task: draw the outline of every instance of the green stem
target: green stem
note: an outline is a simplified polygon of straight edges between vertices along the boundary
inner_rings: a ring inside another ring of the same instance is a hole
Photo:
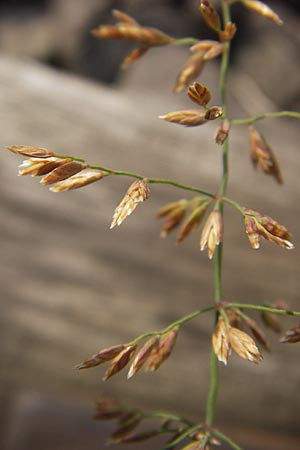
[[[216,309],[216,308],[215,304],[211,306],[197,310],[173,322],[161,331],[154,331],[145,333],[139,336],[135,339],[126,345],[133,345],[137,344],[141,341],[148,337],[162,335],[175,328],[181,326],[187,322],[202,314],[212,311]]]
[[[98,165],[94,165],[88,164],[88,167],[95,170],[100,170],[108,174],[123,176],[127,176],[133,178],[141,180],[146,179],[148,183],[155,184],[164,184],[176,187],[185,190],[199,193],[206,196],[211,198],[215,198],[215,194],[205,190],[192,186],[176,182],[172,180],[157,178],[149,178],[139,174],[132,172],[117,170],[110,169],[110,168]],[[62,155],[56,154],[56,158],[69,159],[81,162],[86,164],[86,161],[83,159],[68,155]]]
[[[193,45],[199,42],[199,40],[195,38],[190,37],[186,37],[186,38],[175,39],[171,44],[178,46],[183,45]]]
[[[292,111],[281,111],[277,112],[271,112],[251,117],[244,119],[234,119],[230,121],[231,125],[247,125],[262,120],[266,118],[272,118],[289,117],[293,118],[300,119],[300,112]]]
[[[228,303],[225,308],[230,308],[228,309],[235,308],[240,308],[244,309],[255,310],[264,312],[268,312],[280,315],[289,316],[300,317],[300,311],[294,311],[276,308],[271,307],[262,305],[257,305],[241,303]]]
[[[206,407],[206,422],[209,426],[213,423],[215,414],[219,383],[218,364],[217,356],[216,356],[212,347],[210,358],[210,384]],[[222,54],[222,58],[220,76],[220,94],[223,113],[222,120],[226,119],[228,114],[227,99],[227,93],[226,86],[228,74],[229,59],[230,51],[230,42],[226,42],[227,50]],[[215,256],[214,267],[215,299],[216,304],[222,300],[222,254],[223,246],[221,242],[217,247]],[[224,196],[226,192],[228,180],[228,139],[226,139],[222,147],[222,178],[219,193],[220,196]],[[222,11],[224,27],[230,20],[230,10],[228,4],[224,1],[222,1]],[[223,219],[223,202],[218,202],[215,207],[220,211]],[[217,319],[217,313],[216,314],[216,321]]]
[[[218,430],[214,429],[213,431],[215,435],[219,437],[221,439],[228,444],[229,444],[229,446],[235,450],[243,450],[240,446],[235,443],[232,439],[225,435],[221,432]]]

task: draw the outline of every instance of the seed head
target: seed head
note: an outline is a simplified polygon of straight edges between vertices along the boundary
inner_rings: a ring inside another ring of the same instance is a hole
[[[287,331],[284,337],[283,336],[280,340],[281,343],[295,343],[300,342],[300,325]]]
[[[271,149],[262,135],[251,125],[249,127],[250,149],[251,153],[250,154],[254,167],[260,166],[265,174],[273,176],[279,184],[282,184],[283,182],[279,166],[277,161]]]
[[[151,338],[143,345],[143,346],[136,355],[130,367],[127,378],[131,378],[137,372],[141,369],[144,364],[154,348],[159,344],[159,336],[155,336]]]
[[[206,117],[207,112],[204,110],[183,110],[179,111],[172,112],[158,117],[170,122],[179,124],[188,127],[192,127],[201,125],[207,122],[209,120]]]
[[[18,175],[21,176],[29,175],[36,176],[41,176],[47,174],[56,168],[64,164],[70,160],[66,159],[63,159],[51,156],[52,157],[46,157],[38,158],[36,157],[25,160],[19,166],[19,171]]]
[[[218,106],[212,106],[207,110],[205,115],[205,119],[210,120],[214,120],[219,118],[222,116],[223,112],[222,108]]]
[[[230,123],[228,119],[225,119],[217,129],[216,133],[215,140],[218,145],[223,145],[226,140],[228,137],[230,129]]]
[[[112,222],[110,227],[111,229],[117,225],[119,226],[126,218],[128,216],[135,210],[138,204],[144,201],[149,198],[150,194],[150,190],[146,179],[142,180],[138,180],[132,183],[128,189],[124,197],[120,203],[116,208],[114,213]]]
[[[221,23],[219,15],[214,7],[209,0],[200,0],[200,11],[204,19],[208,26],[214,30],[214,31],[219,32],[221,31]]]
[[[125,68],[134,61],[143,55],[150,47],[166,45],[170,44],[174,39],[159,30],[155,28],[141,26],[137,21],[130,16],[118,10],[114,10],[113,15],[119,21],[114,25],[105,25],[93,30],[92,33],[97,38],[122,40],[132,41],[140,44],[140,47],[132,52],[128,57],[126,57],[123,63],[123,68]]]
[[[205,63],[204,58],[205,52],[201,51],[198,51],[189,58],[177,78],[174,88],[174,92],[177,93],[181,92],[202,72]]]
[[[156,371],[160,366],[170,355],[175,345],[178,332],[178,328],[174,328],[168,332],[160,337],[158,345],[154,346],[147,360],[146,365],[146,371]]]
[[[104,420],[108,420],[117,419],[123,416],[124,412],[112,399],[108,398],[102,398],[96,401],[96,412],[94,416],[94,419],[99,421]]]
[[[21,155],[30,157],[35,158],[47,158],[52,156],[56,156],[54,152],[44,148],[35,147],[20,145],[19,145],[8,146],[8,150]]]
[[[53,192],[62,192],[80,188],[103,178],[105,174],[101,171],[87,168],[64,180],[56,183],[51,186],[50,189]]]
[[[242,3],[248,8],[254,11],[276,23],[277,25],[281,25],[284,23],[283,22],[279,16],[268,6],[264,3],[260,1],[254,0],[241,0]]]
[[[225,41],[231,41],[233,38],[236,32],[237,28],[235,24],[231,22],[227,22],[223,31],[222,30],[219,34],[220,41],[224,42]]]
[[[132,357],[136,349],[137,345],[131,345],[126,347],[113,359],[108,368],[103,378],[103,381],[105,381],[123,369],[128,363]]]
[[[248,209],[244,208],[244,214],[246,232],[248,236],[252,248],[256,249],[260,247],[260,237],[273,242],[278,245],[287,249],[293,249],[294,245],[289,241],[291,235],[288,231],[284,226],[279,224],[269,216],[263,215],[255,211]]]
[[[83,170],[86,166],[80,162],[67,160],[68,161],[64,163],[54,169],[43,177],[40,182],[41,184],[46,185],[52,184],[69,178],[74,175]]]
[[[191,232],[193,230],[201,223],[204,217],[210,202],[208,201],[203,201],[200,205],[196,206],[185,222],[182,226],[179,232],[176,243],[178,244],[179,243],[183,241]]]
[[[196,82],[192,84],[194,85],[189,86],[188,93],[189,98],[196,103],[201,106],[205,106],[210,102],[211,98],[211,94],[210,90],[206,87],[197,82]]]
[[[211,59],[212,59],[227,51],[227,46],[222,43],[218,41],[210,40],[202,40],[197,43],[193,45],[190,49],[193,52],[202,52],[204,53],[203,57],[204,61]]]
[[[220,361],[227,365],[228,358],[231,352],[231,349],[228,336],[228,328],[223,318],[220,315],[212,337],[212,343],[214,351],[219,361]]]
[[[253,339],[246,333],[234,327],[230,327],[228,331],[228,338],[231,346],[236,353],[241,357],[248,360],[248,361],[256,363],[260,362],[263,358]]]
[[[117,346],[110,347],[106,349],[101,350],[93,355],[89,358],[85,360],[84,360],[74,367],[77,369],[86,369],[88,368],[95,367],[114,358],[122,352],[125,347],[125,345],[115,345]]]
[[[200,239],[200,250],[203,251],[207,247],[208,251],[208,255],[209,259],[212,259],[217,245],[219,245],[221,241],[223,233],[223,226],[221,213],[217,210],[213,210],[210,214],[202,231]]]

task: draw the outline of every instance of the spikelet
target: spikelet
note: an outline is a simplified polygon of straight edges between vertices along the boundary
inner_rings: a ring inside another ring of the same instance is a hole
[[[201,106],[205,106],[210,102],[211,98],[211,93],[209,89],[203,85],[197,82],[196,82],[192,84],[194,85],[189,86],[188,93],[189,98],[196,103]]]
[[[224,30],[219,33],[219,37],[221,42],[230,41],[232,40],[237,30],[237,28],[235,24],[231,22],[227,22],[225,25]]]
[[[241,0],[242,4],[248,8],[269,19],[274,22],[278,25],[282,25],[284,23],[283,22],[279,16],[268,6],[264,3],[260,1],[256,0]]]
[[[207,122],[206,114],[207,114],[206,110],[183,110],[179,111],[176,111],[168,113],[164,115],[159,116],[159,118],[165,120],[169,122],[174,123],[188,127],[192,127],[201,125]]]
[[[217,32],[220,32],[221,28],[221,22],[219,14],[209,0],[200,0],[200,11],[205,21],[210,28]]]
[[[226,140],[228,137],[230,129],[230,123],[228,119],[225,119],[217,129],[215,137],[215,140],[218,145],[223,145]]]
[[[223,53],[227,51],[227,46],[224,44],[218,41],[210,40],[202,40],[197,43],[193,45],[190,49],[193,52],[204,52],[203,57],[204,61],[216,58],[218,56]]]
[[[71,190],[80,188],[87,185],[99,180],[103,178],[105,174],[101,171],[87,168],[83,170],[68,178],[51,185],[50,190],[57,193]]]
[[[196,77],[200,75],[204,67],[205,62],[204,59],[205,52],[199,51],[192,55],[187,61],[182,70],[179,74],[176,81],[174,88],[174,93],[178,93],[183,91]]]
[[[284,338],[283,336],[280,340],[281,343],[295,343],[300,342],[300,325],[291,329],[286,332]]]
[[[212,343],[214,351],[219,361],[220,361],[227,365],[228,359],[231,352],[231,347],[229,342],[228,333],[228,328],[223,317],[219,316],[215,329],[212,336]]]
[[[29,146],[21,145],[12,145],[14,146],[9,146],[8,149],[10,151],[21,155],[30,157],[35,158],[47,158],[53,156],[55,156],[55,153],[53,151],[43,148]]]
[[[209,259],[212,259],[216,248],[220,243],[222,238],[223,232],[223,228],[222,217],[220,211],[214,209],[210,214],[206,222],[201,234],[200,241],[200,250],[203,251],[206,247],[208,250],[208,255]]]
[[[47,174],[70,160],[58,158],[53,156],[49,157],[38,158],[36,157],[27,159],[22,162],[19,166],[19,170],[18,175],[21,176],[31,175],[32,176],[41,176]]]
[[[262,360],[263,358],[253,339],[246,333],[234,327],[230,327],[228,330],[228,337],[230,344],[232,348],[240,357],[256,364]]]
[[[76,369],[85,369],[98,366],[99,365],[106,362],[111,360],[121,353],[120,352],[124,350],[125,346],[126,345],[120,344],[122,345],[118,345],[104,349],[101,350],[93,355],[89,358],[80,362],[80,363],[75,366]]]
[[[44,176],[42,178],[40,181],[41,184],[46,185],[52,184],[57,182],[62,181],[74,175],[83,170],[86,166],[80,162],[76,161],[65,160],[66,162],[63,161],[61,165],[60,165]]]
[[[287,249],[293,249],[294,245],[290,241],[291,234],[289,232],[284,226],[279,224],[275,220],[268,216],[259,213],[253,210],[244,208],[244,214],[245,226],[246,232],[252,248],[257,249],[260,247],[260,238],[262,237],[278,245]]]
[[[124,348],[111,362],[103,378],[103,381],[105,381],[123,369],[128,363],[132,357],[136,349],[137,345],[129,345]]]
[[[154,336],[148,340],[139,351],[136,355],[130,367],[127,378],[129,379],[130,378],[136,374],[142,367],[151,353],[154,348],[159,344],[159,336]]]
[[[177,244],[181,242],[196,228],[197,228],[202,221],[204,217],[210,202],[203,199],[201,199],[202,201],[199,205],[195,207],[185,222],[180,229],[176,242]]]
[[[161,336],[158,344],[153,347],[151,352],[147,360],[145,369],[148,371],[156,371],[160,366],[170,355],[175,345],[178,332],[178,328],[173,328],[173,329]]]
[[[118,10],[114,10],[113,15],[119,21],[114,25],[103,25],[96,29],[92,30],[92,34],[97,38],[106,39],[113,39],[137,42],[140,46],[127,56],[123,62],[122,67],[125,68],[143,55],[152,47],[166,45],[171,43],[175,40],[166,34],[155,28],[141,26],[137,21],[130,16]]]
[[[142,180],[138,180],[132,183],[128,189],[124,197],[120,203],[116,208],[114,213],[112,222],[110,227],[111,229],[117,225],[119,226],[126,218],[128,216],[135,210],[138,204],[144,201],[149,198],[150,194],[150,190],[146,179]]]

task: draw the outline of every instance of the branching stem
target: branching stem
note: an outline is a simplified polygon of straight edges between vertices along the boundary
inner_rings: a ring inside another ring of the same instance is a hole
[[[231,125],[249,125],[261,120],[268,118],[272,118],[289,117],[293,118],[300,119],[300,112],[292,111],[281,111],[277,112],[271,112],[251,117],[244,119],[234,119],[230,121]]]

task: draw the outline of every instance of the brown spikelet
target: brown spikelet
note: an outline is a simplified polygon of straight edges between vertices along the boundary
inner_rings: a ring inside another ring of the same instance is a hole
[[[188,93],[189,98],[196,103],[201,106],[205,106],[206,105],[210,102],[211,98],[211,93],[209,89],[203,85],[197,82],[196,82],[192,84],[194,85],[189,86]]]
[[[228,331],[228,337],[230,344],[233,349],[240,357],[256,364],[262,360],[263,358],[253,339],[246,333],[234,327],[230,327]]]
[[[125,345],[121,344],[123,345],[118,345],[101,350],[93,355],[89,358],[85,360],[84,360],[74,367],[77,369],[85,369],[93,367],[95,367],[114,358],[118,355],[124,350],[125,346]]]
[[[231,349],[228,336],[228,328],[223,317],[220,316],[218,319],[217,324],[213,333],[212,338],[212,343],[214,351],[219,361],[220,361],[227,365],[229,354],[230,356]]]
[[[128,363],[132,357],[135,351],[137,346],[135,345],[130,345],[125,348],[113,359],[106,372],[103,378],[103,381],[105,381],[123,369]]]
[[[115,9],[112,12],[112,14],[119,22],[130,25],[138,25],[138,23],[134,18],[123,12],[119,10]]]
[[[228,137],[230,129],[230,123],[228,119],[225,119],[217,129],[216,133],[215,140],[218,145],[223,145],[226,140]]]
[[[188,201],[184,199],[181,199],[181,200],[169,203],[160,208],[157,214],[157,218],[161,218],[167,216],[175,210],[180,206],[184,206],[187,207],[188,205]]]
[[[162,336],[161,335],[158,345],[153,348],[147,360],[146,365],[146,371],[153,371],[157,370],[160,366],[170,355],[174,347],[176,340],[178,332],[178,328],[174,328]]]
[[[293,328],[287,331],[283,337],[280,340],[281,343],[295,343],[300,342],[300,325],[298,326]]]
[[[187,204],[182,203],[177,206],[177,208],[173,209],[168,215],[162,226],[160,233],[160,237],[164,238],[174,229],[181,223],[183,219],[187,209]]]
[[[46,185],[52,184],[66,179],[69,178],[74,175],[83,170],[86,166],[80,162],[67,160],[68,161],[57,167],[43,177],[40,182],[41,184]]]
[[[43,148],[29,146],[19,145],[8,146],[8,150],[15,153],[33,158],[47,158],[53,156],[55,156],[55,153],[53,151]]]
[[[265,174],[273,176],[280,185],[283,181],[279,165],[275,156],[266,141],[262,134],[261,134],[251,125],[249,127],[250,149],[251,153],[250,154],[254,167],[258,165],[260,166]]]
[[[111,229],[116,226],[120,226],[125,219],[135,210],[139,203],[143,202],[150,197],[150,190],[146,179],[141,180],[137,180],[131,184],[126,193],[124,197],[120,203],[116,208],[114,213],[112,222],[110,227]]]
[[[248,236],[251,246],[256,249],[260,247],[260,237],[273,242],[278,245],[287,249],[293,249],[294,245],[289,241],[291,235],[286,228],[278,223],[270,217],[259,213],[253,210],[248,209],[244,208],[244,214],[246,232]]]
[[[214,7],[209,0],[200,0],[200,11],[205,21],[210,28],[217,32],[220,32],[221,28],[221,23],[220,18],[218,13]]]
[[[80,188],[87,185],[99,180],[103,178],[104,174],[102,171],[89,169],[87,168],[66,179],[53,184],[49,189],[53,192],[62,192]]]
[[[205,119],[210,120],[214,120],[219,118],[222,116],[223,112],[222,108],[218,106],[212,106],[206,111],[205,115]]]
[[[278,25],[282,25],[284,23],[283,22],[279,16],[268,6],[264,3],[260,1],[256,0],[241,0],[242,3],[248,8],[269,19],[274,22]]]
[[[157,346],[159,342],[159,336],[154,336],[148,340],[139,351],[136,355],[130,367],[127,378],[129,379],[130,378],[136,374],[142,367],[146,361],[151,352],[152,352],[153,348]]]
[[[231,22],[227,22],[225,25],[224,30],[219,33],[219,37],[221,42],[230,41],[232,40],[237,30],[237,28],[235,24]]]
[[[201,40],[194,45],[189,49],[193,52],[203,52],[203,57],[204,61],[215,58],[224,52],[227,51],[227,46],[224,44],[218,41],[210,40]]]
[[[205,62],[204,57],[205,52],[199,51],[192,55],[187,61],[182,70],[179,74],[176,81],[174,88],[174,92],[177,93],[182,92],[202,71],[204,67]]]
[[[176,243],[178,244],[179,243],[183,241],[191,232],[193,230],[201,223],[205,215],[207,208],[208,207],[210,202],[208,201],[204,201],[198,206],[196,206],[185,222],[182,226],[179,232]]]
[[[18,175],[21,176],[29,175],[34,176],[41,176],[47,174],[56,168],[64,164],[70,160],[53,157],[46,157],[40,158],[34,157],[36,158],[30,158],[22,162],[19,166],[19,170]]]
[[[123,60],[122,65],[122,69],[127,69],[128,66],[145,54],[149,49],[149,47],[140,47],[136,49],[135,49]]]
[[[141,26],[136,20],[121,11],[115,10],[113,14],[120,21],[115,25],[103,25],[96,29],[92,30],[92,34],[97,38],[112,39],[124,40],[137,42],[143,46],[148,47],[164,45],[170,44],[174,39],[159,30],[155,28]]]
[[[188,127],[192,127],[201,125],[205,123],[209,120],[206,116],[207,112],[204,110],[183,110],[179,111],[175,111],[158,117],[167,121]]]

